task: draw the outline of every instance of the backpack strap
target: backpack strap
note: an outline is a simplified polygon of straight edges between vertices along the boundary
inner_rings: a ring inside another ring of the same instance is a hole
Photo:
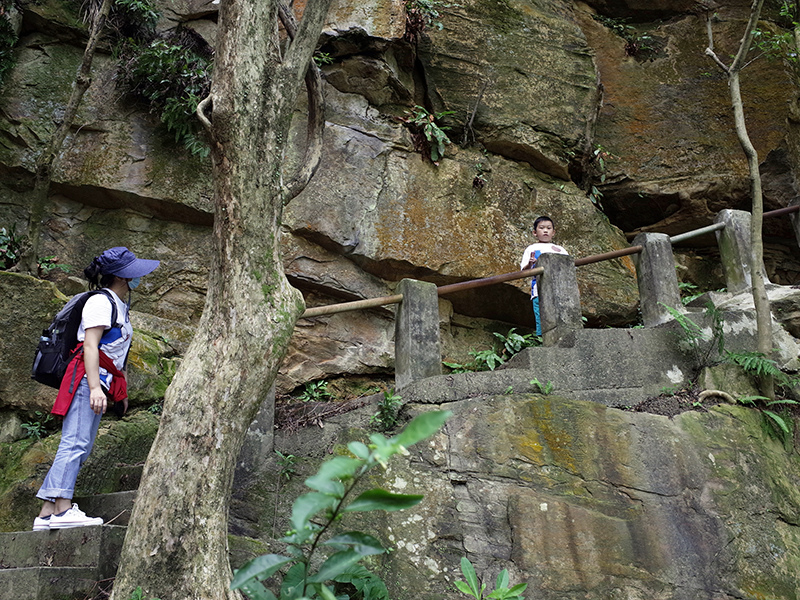
[[[122,325],[118,321],[118,312],[117,305],[116,301],[110,292],[104,288],[101,288],[94,293],[101,293],[106,296],[109,300],[112,306],[111,323],[110,328],[117,327],[115,326]]]

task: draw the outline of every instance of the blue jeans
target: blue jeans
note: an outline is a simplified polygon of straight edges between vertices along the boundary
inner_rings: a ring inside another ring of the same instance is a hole
[[[535,318],[536,328],[536,336],[542,336],[541,326],[539,305],[539,301],[538,296],[532,298],[533,308]]]
[[[102,416],[95,414],[90,405],[90,394],[88,384],[85,377],[80,383],[62,425],[62,435],[55,459],[37,494],[38,498],[48,501],[54,501],[58,498],[72,499],[79,469],[91,452]]]

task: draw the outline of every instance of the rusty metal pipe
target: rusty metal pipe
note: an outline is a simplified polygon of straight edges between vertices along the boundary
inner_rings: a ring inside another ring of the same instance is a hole
[[[762,216],[764,218],[768,218],[780,216],[787,214],[791,214],[800,210],[800,205],[796,205],[792,206],[786,207],[778,209],[772,211],[764,212]]]
[[[403,298],[402,294],[375,298],[323,306],[308,308],[300,318],[308,318],[339,313],[354,310],[377,307],[390,304],[396,304],[401,302]]]
[[[627,248],[623,249],[577,259],[574,262],[575,266],[581,266],[618,258],[629,255],[641,253],[644,247],[640,246],[632,246]]]

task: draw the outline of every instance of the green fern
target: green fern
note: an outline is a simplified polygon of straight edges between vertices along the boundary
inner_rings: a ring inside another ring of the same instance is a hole
[[[763,353],[742,351],[738,352],[725,351],[724,355],[726,360],[743,368],[746,372],[759,378],[772,377],[776,384],[785,387],[790,387],[797,383],[797,378],[789,376],[780,369],[775,361],[766,357]]]

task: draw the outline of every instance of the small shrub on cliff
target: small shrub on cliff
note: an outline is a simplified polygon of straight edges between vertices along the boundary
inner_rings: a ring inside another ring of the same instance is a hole
[[[429,155],[432,162],[438,166],[438,161],[443,157],[445,150],[445,145],[452,143],[445,131],[448,127],[439,125],[437,121],[444,117],[453,113],[453,111],[445,111],[437,113],[431,113],[423,107],[415,106],[413,110],[406,111],[406,116],[401,119],[411,130],[415,145],[415,149]]]
[[[384,391],[384,398],[379,402],[376,414],[371,417],[370,421],[380,432],[385,432],[395,427],[398,417],[399,411],[402,406],[402,397],[394,393],[393,389]]]
[[[18,263],[24,251],[27,240],[25,236],[17,235],[14,224],[8,229],[4,227],[0,229],[0,270],[6,270],[11,268]]]
[[[421,35],[427,27],[433,27],[439,30],[443,29],[443,24],[440,20],[440,10],[451,5],[441,0],[405,0],[406,22],[406,26],[404,39],[412,43],[416,43]]]
[[[212,65],[210,52],[199,37],[188,30],[174,30],[164,37],[156,39],[146,44],[139,44],[131,40],[122,48],[120,66],[117,76],[119,85],[129,94],[147,102],[152,112],[158,113],[167,130],[174,134],[176,142],[182,143],[192,154],[205,157],[210,151],[202,136],[195,112],[198,103],[209,94]]]
[[[388,599],[388,594],[382,580],[357,563],[367,556],[383,554],[387,551],[375,537],[360,531],[350,531],[330,537],[330,529],[348,513],[382,510],[395,511],[413,507],[423,499],[421,495],[395,494],[379,488],[370,489],[350,498],[369,471],[379,465],[384,467],[395,454],[407,454],[406,448],[435,434],[450,415],[450,411],[433,411],[421,414],[411,421],[401,433],[389,439],[378,433],[370,435],[370,445],[355,441],[347,445],[352,456],[337,456],[323,463],[317,473],[304,482],[313,491],[300,496],[294,502],[290,521],[292,529],[281,541],[287,544],[287,555],[267,554],[251,560],[234,574],[231,589],[240,589],[252,600],[293,600],[301,598],[331,600],[351,597],[340,586],[353,586],[361,598]],[[316,556],[326,548],[331,551],[322,562]],[[264,585],[269,580],[274,582],[275,593]]]

